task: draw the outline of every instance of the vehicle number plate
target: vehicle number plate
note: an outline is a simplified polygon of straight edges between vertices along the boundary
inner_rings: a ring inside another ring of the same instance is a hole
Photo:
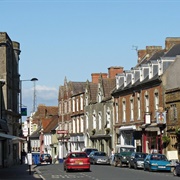
[[[80,161],[76,161],[75,163],[81,165],[84,163]]]
[[[158,166],[158,168],[165,168],[165,166]]]

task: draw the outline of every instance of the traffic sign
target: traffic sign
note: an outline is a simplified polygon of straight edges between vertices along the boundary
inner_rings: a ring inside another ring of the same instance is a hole
[[[68,132],[68,130],[57,130],[57,132],[56,130],[57,134],[67,134]]]

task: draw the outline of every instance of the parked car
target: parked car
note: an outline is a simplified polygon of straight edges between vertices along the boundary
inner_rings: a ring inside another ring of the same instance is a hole
[[[89,156],[90,162],[90,163],[95,164],[105,164],[109,165],[110,164],[110,160],[109,157],[105,152],[101,151],[94,151],[92,152],[91,152]]]
[[[115,167],[119,165],[121,168],[123,164],[124,165],[128,165],[129,163],[129,158],[133,151],[134,153],[136,150],[136,148],[134,146],[130,145],[116,145],[115,149],[115,153],[114,157],[113,164]]]
[[[40,157],[40,162],[41,164],[45,163],[49,163],[52,164],[52,156],[51,155],[46,153],[47,154],[41,154]]]
[[[84,153],[85,151],[89,158],[89,154],[94,151],[98,151],[98,149],[94,148],[85,148],[82,150]]]
[[[147,169],[150,171],[167,171],[171,172],[171,163],[167,158],[165,155],[161,154],[148,154],[145,159],[144,162],[144,170],[148,170]]]
[[[146,158],[147,154],[148,153],[137,152],[133,152],[130,157],[129,160],[129,168],[135,168],[133,169],[143,168],[144,166],[144,159]]]
[[[68,153],[64,160],[63,164],[64,168],[65,171],[67,172],[71,170],[83,170],[90,171],[90,162],[88,157],[86,153],[84,152],[72,152]]]

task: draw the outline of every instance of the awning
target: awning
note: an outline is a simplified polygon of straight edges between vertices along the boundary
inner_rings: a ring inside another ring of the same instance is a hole
[[[13,141],[25,141],[25,139],[20,137],[7,134],[1,133],[0,134],[0,139],[3,139],[1,138],[6,139],[11,139]]]
[[[149,124],[144,124],[140,127],[143,128],[147,131],[159,131],[159,127],[158,127],[157,123],[153,123]]]
[[[118,129],[121,131],[132,130],[136,130],[136,126],[134,125],[130,126],[122,126]]]

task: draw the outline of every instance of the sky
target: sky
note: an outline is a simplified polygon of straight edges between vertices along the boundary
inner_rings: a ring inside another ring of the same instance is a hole
[[[22,105],[28,108],[28,117],[33,109],[35,103],[35,109],[40,103],[49,106],[58,106],[58,95],[59,87],[64,84],[65,77],[70,81],[82,82],[91,81],[91,73],[107,73],[110,66],[122,66],[125,70],[129,70],[137,64],[137,50],[144,49],[148,46],[160,46],[165,47],[165,39],[168,37],[180,37],[180,16],[179,12],[180,0],[0,0],[0,7],[1,11],[0,22],[0,31],[8,34],[11,40],[19,42],[21,51],[19,65],[19,71],[22,82]],[[35,85],[30,81],[23,81],[37,78]]]

